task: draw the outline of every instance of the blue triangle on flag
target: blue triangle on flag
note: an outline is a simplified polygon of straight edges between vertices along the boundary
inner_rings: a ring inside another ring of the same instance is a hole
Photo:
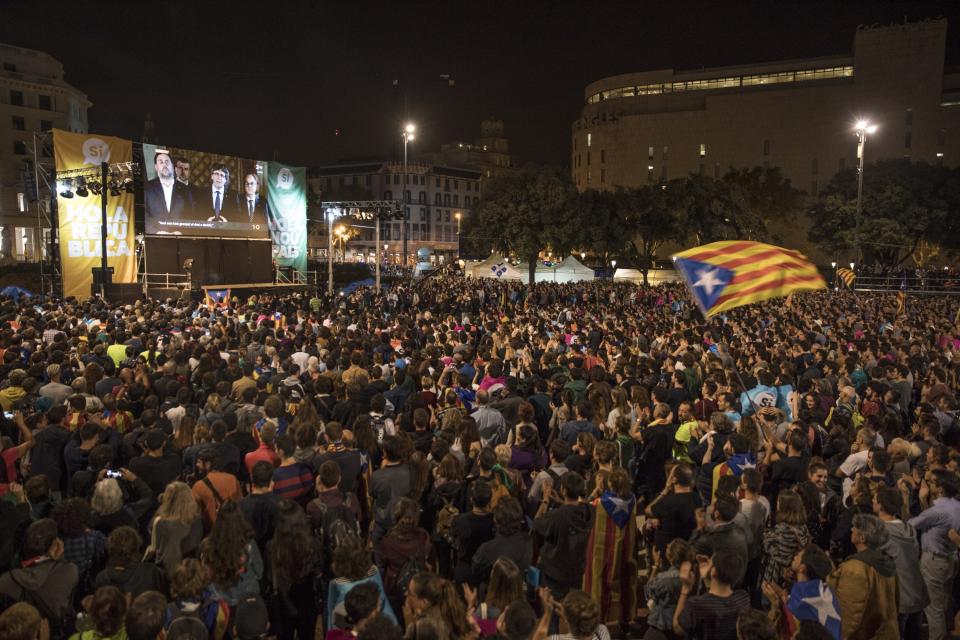
[[[690,259],[677,258],[675,265],[686,281],[700,308],[706,313],[715,303],[734,276],[734,272],[724,267]]]

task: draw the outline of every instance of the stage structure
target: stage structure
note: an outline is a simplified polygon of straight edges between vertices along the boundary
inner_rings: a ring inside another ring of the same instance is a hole
[[[381,283],[381,224],[386,221],[403,220],[403,215],[399,200],[346,200],[342,201],[325,201],[320,204],[328,225],[327,229],[328,245],[327,255],[328,259],[327,288],[328,295],[333,295],[333,231],[335,221],[349,222],[351,227],[365,229],[374,229],[375,256],[375,286],[379,291]],[[366,222],[373,221],[373,225],[356,224],[356,222]]]

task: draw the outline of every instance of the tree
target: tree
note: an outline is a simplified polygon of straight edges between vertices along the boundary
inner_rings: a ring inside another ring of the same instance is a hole
[[[898,266],[912,256],[924,241],[940,244],[944,249],[955,249],[960,243],[960,223],[956,220],[960,214],[960,170],[900,159],[879,161],[865,167],[860,226],[860,242],[863,253],[861,260],[868,262],[877,261],[888,266]],[[812,226],[808,237],[826,253],[837,254],[855,251],[856,201],[856,170],[846,170],[836,174],[811,212]]]
[[[522,172],[497,177],[489,183],[479,204],[464,225],[463,235],[468,246],[475,252],[488,253],[490,249],[511,250],[528,262],[530,284],[534,282],[539,252],[548,247],[559,253],[568,252],[578,240],[582,229],[576,219],[576,192],[568,176],[555,170],[528,169]]]
[[[624,226],[621,230],[621,235],[627,240],[624,252],[629,259],[639,267],[643,276],[644,283],[648,284],[648,273],[656,258],[657,252],[662,244],[671,240],[681,240],[683,234],[678,224],[678,198],[676,192],[663,189],[660,184],[617,192],[618,209],[623,212]],[[626,229],[627,233],[623,233],[622,229]]]
[[[731,191],[739,192],[747,209],[739,214],[739,229],[746,238],[763,238],[769,235],[769,225],[775,220],[793,221],[800,214],[805,200],[804,193],[793,187],[789,179],[785,178],[778,167],[766,169],[761,167],[738,169],[732,168],[720,179]]]

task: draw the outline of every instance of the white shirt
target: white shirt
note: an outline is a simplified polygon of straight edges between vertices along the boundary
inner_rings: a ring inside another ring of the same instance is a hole
[[[220,192],[220,205],[222,210],[224,203],[224,193],[222,188],[219,189],[211,185],[211,202],[214,207],[216,203],[216,194]]]
[[[846,476],[842,482],[842,498],[845,503],[853,483],[853,476],[866,467],[869,454],[869,449],[866,449],[849,455],[839,468]]]
[[[165,201],[166,207],[167,212],[169,213],[171,209],[172,197],[172,193],[174,186],[174,182],[172,182],[168,185],[161,181],[161,185]]]
[[[251,213],[255,210],[256,204],[256,200],[253,198],[248,198],[246,201],[246,211],[248,214],[248,216],[253,214]]]

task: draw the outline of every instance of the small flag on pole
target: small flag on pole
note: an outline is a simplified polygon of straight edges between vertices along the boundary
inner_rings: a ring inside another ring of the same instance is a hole
[[[847,288],[852,289],[856,276],[855,272],[847,268],[837,268],[836,273],[838,280],[844,283]]]
[[[825,289],[827,285],[814,264],[799,252],[753,241],[722,241],[694,248],[674,255],[676,267],[684,279],[701,311],[708,317],[736,307],[776,297],[785,296],[797,290]]]

